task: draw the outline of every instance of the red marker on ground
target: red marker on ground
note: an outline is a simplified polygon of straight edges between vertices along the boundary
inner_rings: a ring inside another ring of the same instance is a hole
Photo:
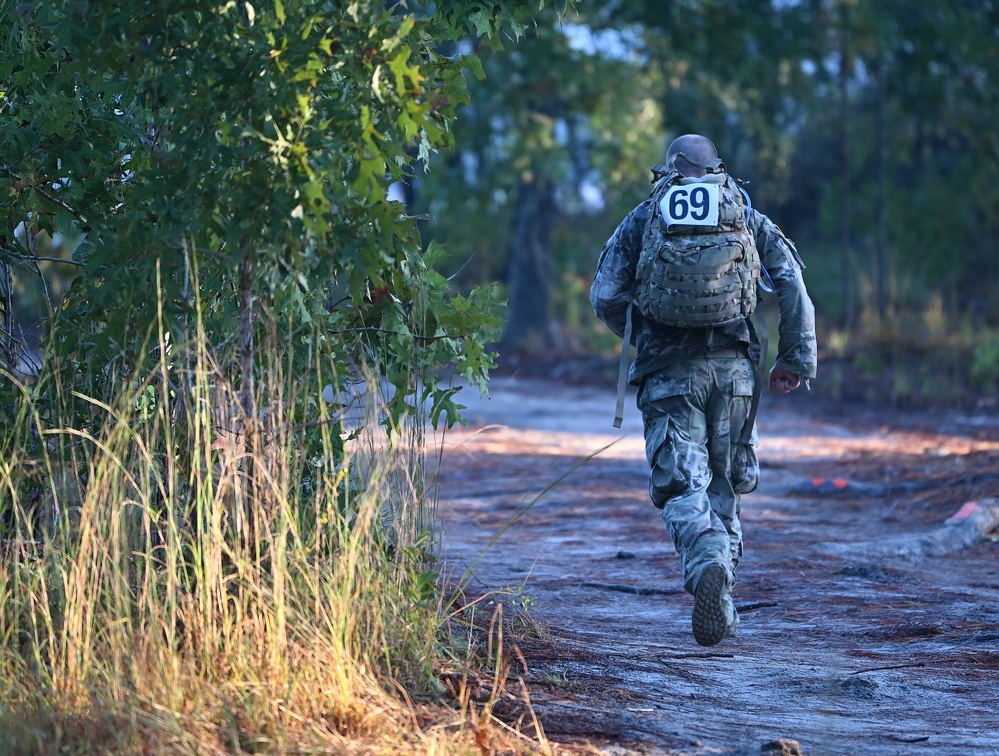
[[[966,503],[960,508],[958,512],[953,515],[949,520],[957,520],[964,519],[968,517],[980,507],[974,500]]]

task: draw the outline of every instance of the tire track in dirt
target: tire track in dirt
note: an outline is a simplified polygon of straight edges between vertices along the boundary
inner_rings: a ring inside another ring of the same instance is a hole
[[[494,381],[489,400],[463,396],[472,425],[447,434],[441,482],[449,570],[458,577],[470,564],[477,589],[504,591],[508,617],[527,596],[532,604],[519,644],[527,663],[532,700],[550,738],[563,742],[589,741],[608,753],[689,754],[761,754],[796,740],[804,754],[999,754],[999,546],[986,540],[942,557],[904,557],[864,544],[936,529],[970,497],[990,493],[946,481],[976,480],[976,472],[996,469],[999,443],[960,432],[943,433],[823,420],[803,401],[765,400],[760,420],[763,479],[760,489],[742,500],[746,550],[734,599],[744,612],[739,637],[707,650],[696,645],[690,633],[691,598],[681,591],[677,558],[648,495],[640,416],[630,403],[623,430],[612,435],[613,392],[507,379]],[[918,496],[896,486],[875,497],[864,491],[830,496],[800,494],[802,481],[817,475],[850,477],[856,473],[873,483],[939,479],[941,485],[921,485]],[[568,476],[516,521],[487,552],[486,544],[527,503],[562,476]]]

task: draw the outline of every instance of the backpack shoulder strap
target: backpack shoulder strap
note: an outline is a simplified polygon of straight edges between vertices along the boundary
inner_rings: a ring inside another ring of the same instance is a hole
[[[671,184],[679,178],[680,174],[674,167],[666,165],[656,165],[651,168],[652,176],[651,182],[657,186],[665,179],[667,184]]]

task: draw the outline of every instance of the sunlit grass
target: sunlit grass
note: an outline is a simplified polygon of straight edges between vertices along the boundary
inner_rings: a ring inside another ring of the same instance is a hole
[[[352,408],[317,400],[328,377],[318,364],[309,376],[290,375],[288,353],[271,342],[257,389],[258,418],[246,421],[236,394],[203,337],[181,352],[161,336],[155,353],[164,357],[128,376],[108,402],[64,384],[55,370],[23,390],[20,419],[0,444],[0,510],[3,514],[0,571],[0,751],[15,753],[180,753],[289,752],[480,753],[484,743],[500,743],[513,752],[549,750],[527,707],[521,719],[533,738],[499,722],[491,711],[507,682],[510,664],[502,649],[502,621],[493,621],[484,654],[445,632],[458,613],[444,606],[437,569],[435,504],[425,484],[421,417],[409,417],[386,434],[376,390]],[[465,684],[442,680],[442,669],[461,663],[493,675],[488,696],[476,702]],[[287,413],[305,394],[316,397],[316,416],[305,424]],[[55,420],[34,401],[41,392],[62,397],[65,411]]]
[[[902,405],[927,405],[993,409],[999,399],[999,329],[946,313],[936,298],[922,310],[881,318],[872,310],[865,310],[856,327],[849,331],[820,324],[819,335],[820,354],[818,388],[832,395]]]

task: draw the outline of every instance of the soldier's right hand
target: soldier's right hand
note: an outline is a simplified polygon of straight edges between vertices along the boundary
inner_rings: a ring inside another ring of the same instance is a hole
[[[782,394],[786,394],[798,388],[800,384],[801,377],[775,365],[770,372],[769,382],[770,390],[775,393]]]

